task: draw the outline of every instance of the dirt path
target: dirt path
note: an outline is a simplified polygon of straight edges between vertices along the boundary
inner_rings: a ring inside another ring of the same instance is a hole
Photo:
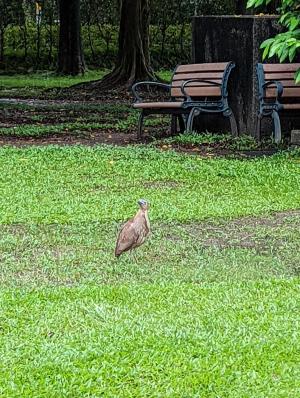
[[[131,111],[132,98],[105,97],[101,99],[90,100],[68,99],[0,98],[0,128],[4,130],[0,135],[0,146],[11,145],[21,147],[35,145],[39,146],[52,145],[84,145],[91,146],[104,144],[120,146],[139,144],[146,144],[153,142],[153,138],[164,138],[169,134],[170,120],[159,121],[157,125],[151,125],[145,128],[144,140],[137,140],[137,121]],[[273,155],[277,150],[250,150],[246,151],[234,150],[224,144],[215,143],[196,145],[187,143],[167,145],[157,142],[157,146],[161,151],[174,150],[178,152],[202,157],[233,156],[241,158],[268,156]],[[81,125],[72,129],[68,128],[67,123],[72,124],[77,123]],[[38,134],[34,132],[35,127],[44,129],[42,133]],[[50,127],[60,125],[55,131]],[[29,129],[33,126],[32,133]],[[119,122],[120,128],[116,127]]]
[[[10,145],[19,147],[34,146],[59,145],[81,145],[92,146],[104,144],[110,145],[123,146],[132,145],[138,143],[135,133],[120,133],[120,132],[112,134],[101,131],[93,131],[85,137],[77,137],[71,134],[65,134],[53,135],[45,137],[36,138],[30,137],[25,137],[23,138],[10,136],[4,137],[0,137],[0,146],[5,146]]]
[[[111,104],[115,104],[116,100],[111,98],[107,99],[93,99],[89,100],[69,99],[47,99],[25,98],[27,99],[21,98],[0,98],[0,104],[5,104],[18,105],[18,104],[31,106],[36,107],[48,107],[52,105],[58,105],[65,106],[72,105],[76,106],[81,105],[92,105]],[[123,100],[117,99],[118,103],[122,104],[126,104],[130,105],[132,101],[128,98]]]

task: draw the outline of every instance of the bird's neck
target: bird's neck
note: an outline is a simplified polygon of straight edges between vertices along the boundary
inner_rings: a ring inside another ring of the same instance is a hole
[[[149,231],[150,229],[150,222],[148,214],[148,210],[146,210],[144,211],[144,215],[146,222],[146,224]]]
[[[139,209],[136,215],[136,217],[140,217],[141,216],[145,218],[146,224],[148,229],[150,230],[150,222],[148,214],[148,210],[146,209],[147,210],[141,209]]]

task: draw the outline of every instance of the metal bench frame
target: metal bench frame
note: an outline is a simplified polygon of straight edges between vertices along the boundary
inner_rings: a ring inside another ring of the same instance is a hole
[[[279,114],[280,111],[284,110],[284,104],[280,102],[283,96],[284,92],[284,87],[280,81],[270,80],[266,82],[265,77],[264,64],[258,63],[256,66],[257,77],[258,81],[259,103],[259,112],[257,118],[257,128],[256,134],[258,139],[261,140],[261,122],[264,117],[271,117],[273,122],[274,130],[274,139],[275,143],[280,143],[282,138],[281,124]],[[274,86],[276,89],[276,95],[273,101],[270,100],[266,101],[266,89],[271,86]]]
[[[231,71],[235,66],[235,62],[228,62],[226,67],[223,73],[222,82],[218,83],[207,79],[198,78],[186,80],[181,84],[181,89],[183,100],[181,107],[177,108],[160,108],[156,109],[150,108],[141,108],[138,125],[138,138],[142,137],[143,122],[145,117],[152,114],[172,114],[172,124],[171,129],[172,133],[177,132],[177,117],[179,120],[180,132],[191,132],[193,127],[194,118],[203,113],[215,114],[217,113],[229,118],[231,127],[232,134],[236,136],[238,135],[237,124],[233,113],[228,103],[228,82]],[[216,86],[220,87],[221,91],[220,99],[208,99],[208,96],[204,99],[198,100],[189,95],[187,92],[188,87],[197,82],[202,83],[207,83],[211,86]],[[143,86],[155,86],[167,91],[171,94],[172,84],[167,84],[148,81],[144,81],[133,84],[132,91],[135,98],[135,103],[144,102],[138,93],[138,89]],[[177,101],[178,98],[170,96],[169,102]],[[172,82],[177,70],[180,65],[178,65],[175,69],[172,76]]]

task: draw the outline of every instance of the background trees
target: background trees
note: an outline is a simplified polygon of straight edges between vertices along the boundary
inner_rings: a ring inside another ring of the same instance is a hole
[[[115,66],[115,76],[120,74],[120,81],[130,83],[134,75],[142,78],[151,75],[149,56],[153,69],[170,68],[178,62],[186,62],[190,61],[191,27],[190,23],[192,15],[211,14],[235,14],[269,12],[274,13],[277,6],[281,6],[282,22],[287,27],[287,32],[266,44],[265,55],[277,54],[282,59],[292,59],[299,50],[299,11],[298,0],[250,0],[248,4],[259,8],[247,8],[247,0],[150,0],[139,0],[135,2],[128,0],[47,0],[39,1],[41,9],[38,16],[35,2],[31,0],[0,0],[0,69],[13,70],[17,68],[26,70],[31,69],[58,69],[62,73],[82,73],[84,65],[80,41],[80,25],[83,54],[88,67],[104,67],[110,69]],[[133,62],[133,57],[128,57],[129,52],[136,55],[137,62]],[[115,80],[111,74],[108,84]],[[134,3],[138,4],[136,8],[132,7]],[[81,24],[78,23],[81,13]]]
[[[4,0],[0,0],[0,11],[1,9],[0,18],[0,62],[4,61],[5,34],[7,27],[11,24],[17,24],[21,29],[24,22],[24,11],[22,5],[22,0],[12,0],[8,1]]]
[[[85,69],[85,65],[83,56],[81,40],[81,31],[80,8],[80,0],[59,0],[59,14],[60,20],[59,45],[57,71],[62,74],[70,74],[72,75],[83,74]]]
[[[2,64],[2,68],[8,69],[23,68],[27,70],[31,68],[38,69],[53,69],[57,67],[59,37],[59,9],[57,0],[43,0],[39,2],[41,9],[39,19],[37,16],[35,3],[31,0],[0,0],[1,9],[0,20],[0,30],[3,34],[3,52],[6,60]],[[157,69],[167,67],[172,67],[179,59],[184,62],[190,59],[191,16],[195,14],[221,14],[234,13],[234,0],[171,0],[167,2],[162,0],[150,0],[150,26],[149,30],[150,52],[153,68]],[[90,67],[103,67],[112,68],[115,63],[119,47],[118,37],[122,0],[80,0],[82,46],[86,63]],[[124,1],[123,10],[128,6]],[[9,15],[5,12],[9,8]],[[63,5],[65,0],[61,0]],[[73,4],[73,0],[68,2]]]
[[[150,17],[149,0],[122,0],[119,32],[117,61],[113,71],[104,78],[101,82],[102,87],[109,87],[121,85],[125,85],[129,87],[136,81],[154,77],[150,66],[149,45],[149,31]]]

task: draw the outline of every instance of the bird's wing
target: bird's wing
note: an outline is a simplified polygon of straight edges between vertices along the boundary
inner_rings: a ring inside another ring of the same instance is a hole
[[[120,231],[117,241],[115,253],[119,254],[132,248],[137,241],[138,239],[138,234],[135,228],[134,227],[134,223],[132,218],[131,220],[127,221]]]

